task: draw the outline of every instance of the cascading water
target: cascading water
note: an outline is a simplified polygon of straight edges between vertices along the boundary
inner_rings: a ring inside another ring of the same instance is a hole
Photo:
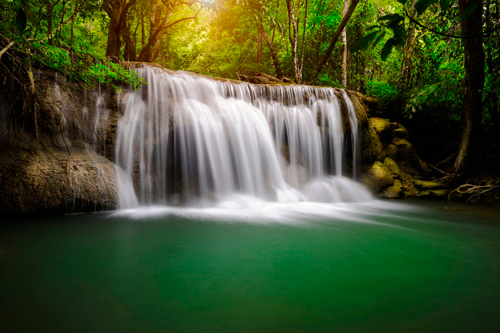
[[[343,176],[347,171],[344,155],[344,140],[341,102],[334,89],[299,86],[263,86],[215,80],[183,72],[172,72],[149,66],[136,69],[147,83],[137,90],[123,95],[124,113],[118,125],[116,152],[120,208],[132,208],[139,205],[192,205],[207,206],[236,195],[244,195],[267,201],[286,202],[312,201],[317,202],[346,202],[371,200],[371,196],[362,185]],[[352,132],[352,167],[349,173],[355,175],[358,124],[354,107],[343,90],[341,94],[347,105],[347,115]]]

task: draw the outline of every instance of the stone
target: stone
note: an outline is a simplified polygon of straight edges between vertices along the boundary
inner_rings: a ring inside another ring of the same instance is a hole
[[[398,198],[403,198],[404,196],[402,183],[398,180],[394,180],[393,186],[391,186],[387,188],[382,192],[377,195],[378,197],[383,198],[393,199]]]
[[[409,140],[409,135],[406,129],[402,124],[396,123],[391,123],[391,129],[394,137],[404,139]]]
[[[363,174],[362,178],[364,185],[374,193],[379,193],[383,189],[393,185],[394,181],[392,176],[389,170],[385,167],[383,163],[379,161],[377,161]]]
[[[412,180],[412,181],[415,186],[416,187],[421,190],[425,191],[426,190],[435,190],[444,189],[448,186],[447,185],[443,183],[434,181],[424,181],[417,179]]]
[[[394,160],[396,160],[397,159],[398,149],[394,144],[388,144],[383,150],[382,156],[389,157]]]
[[[96,89],[86,89],[79,83],[68,80],[65,76],[46,70],[41,70],[37,73],[36,85],[38,94],[35,96],[37,108],[37,129],[28,125],[16,130],[12,128],[0,137],[0,173],[2,177],[0,181],[0,214],[11,215],[34,214],[38,215],[63,213],[75,211],[91,211],[116,208],[117,199],[115,167],[113,161],[117,122],[119,118],[118,97],[113,87],[101,86],[103,100],[99,100],[100,110],[96,109],[99,95]],[[0,101],[9,101],[1,96],[6,92],[0,92]],[[13,109],[9,104],[5,110]],[[86,107],[86,118],[82,111]]]
[[[384,160],[384,165],[390,173],[398,175],[400,174],[400,169],[398,165],[392,158],[388,157],[387,156]]]

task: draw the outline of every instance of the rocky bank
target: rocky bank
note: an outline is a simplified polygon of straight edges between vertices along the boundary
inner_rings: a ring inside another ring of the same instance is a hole
[[[70,81],[62,75],[47,71],[39,71],[34,75],[36,91],[31,109],[23,111],[23,103],[16,94],[0,90],[0,179],[0,214],[7,215],[58,213],[115,209],[117,204],[116,173],[114,162],[115,141],[117,125],[120,118],[120,95],[114,88],[97,85],[91,89]],[[362,158],[360,167],[363,171],[362,180],[372,192],[383,198],[397,198],[411,196],[428,196],[443,197],[447,192],[441,183],[421,181],[432,174],[427,165],[418,156],[410,142],[408,133],[403,126],[380,118],[369,118],[370,113],[376,108],[376,101],[357,92],[347,91],[356,109],[362,136]],[[350,131],[349,124],[344,122],[344,132]],[[341,112],[346,113],[346,107],[343,103]]]

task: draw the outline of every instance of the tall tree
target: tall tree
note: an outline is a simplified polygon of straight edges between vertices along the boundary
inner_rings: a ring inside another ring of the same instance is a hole
[[[347,32],[345,26],[342,32],[343,49],[342,68],[342,84],[346,89],[347,85],[347,53],[348,49],[347,46]],[[345,17],[348,8],[349,2],[349,0],[345,0],[342,15],[342,17]]]
[[[464,48],[465,81],[464,106],[462,121],[461,142],[457,158],[454,167],[456,173],[459,174],[469,171],[475,167],[477,156],[478,140],[483,107],[482,92],[484,85],[484,59],[483,42],[482,19],[483,0],[459,0],[459,9],[461,17],[461,25]]]
[[[346,13],[343,17],[337,29],[333,35],[328,48],[316,67],[316,77],[321,71],[321,70],[328,60],[340,36],[342,32],[346,26],[355,9],[359,2],[359,0],[352,0],[350,5]]]
[[[122,35],[127,26],[126,22],[127,18],[127,14],[129,10],[138,0],[104,0],[103,4],[103,8],[110,18],[110,22],[108,30],[108,34],[106,56],[109,57],[119,57],[120,53],[121,46],[122,40]]]
[[[175,20],[171,20],[173,14],[184,6],[188,6],[194,9],[195,4],[202,4],[203,2],[199,0],[181,1],[183,0],[151,0],[149,6],[150,9],[149,14],[150,21],[149,28],[149,36],[147,42],[140,52],[138,59],[139,61],[154,62],[160,50],[160,42],[168,29],[178,24],[187,20],[195,20],[203,7],[200,5],[200,6],[193,15],[180,18]]]
[[[293,64],[294,76],[296,83],[301,83],[301,75],[298,57],[298,32],[299,26],[298,21],[298,17],[296,18],[294,11],[295,9],[293,5],[292,0],[286,0],[287,9],[288,13],[289,35],[289,39],[291,47]],[[299,8],[297,8],[297,12],[299,12]]]

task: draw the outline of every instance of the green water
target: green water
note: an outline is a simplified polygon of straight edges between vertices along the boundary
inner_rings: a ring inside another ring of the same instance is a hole
[[[499,211],[459,206],[457,210],[443,209],[441,204],[418,203],[399,212],[364,214],[369,223],[343,221],[335,218],[309,221],[303,216],[298,223],[253,223],[209,221],[172,215],[135,219],[103,213],[65,216],[48,219],[8,222],[0,226],[0,332],[331,332],[495,332],[500,324],[500,217]]]

